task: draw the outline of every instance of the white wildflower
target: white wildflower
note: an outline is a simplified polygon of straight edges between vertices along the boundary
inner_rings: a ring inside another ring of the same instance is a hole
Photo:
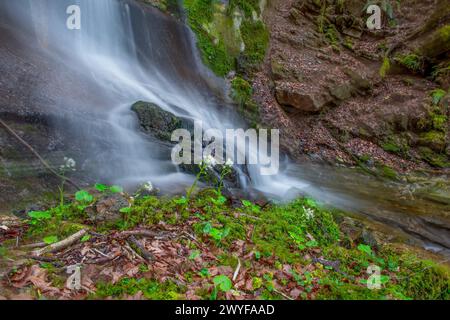
[[[215,158],[211,155],[207,155],[204,159],[205,160],[203,160],[207,167],[211,169],[213,169],[216,165],[217,163]]]
[[[144,183],[143,187],[146,191],[151,192],[152,192],[154,188],[153,187],[153,183],[152,185],[151,181],[146,181],[148,182]]]
[[[64,157],[64,164],[60,166],[61,171],[76,171],[76,163],[74,159],[66,157]]]
[[[309,208],[307,208],[303,207],[305,214],[308,220],[310,220],[314,218],[315,213],[313,209]]]
[[[225,166],[230,167],[232,167],[234,163],[233,162],[229,157],[225,163]]]

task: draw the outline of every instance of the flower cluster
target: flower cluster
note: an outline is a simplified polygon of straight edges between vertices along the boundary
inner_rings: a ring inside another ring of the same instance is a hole
[[[60,166],[60,170],[63,172],[70,171],[76,171],[76,163],[74,159],[66,157],[64,157],[64,164]]]
[[[207,155],[203,160],[204,166],[205,164],[207,168],[212,169],[216,166],[217,162],[215,158],[211,155]]]
[[[216,159],[211,155],[206,155],[203,160],[203,164],[205,164],[207,168],[212,169],[218,164]],[[223,166],[231,168],[232,167],[234,163],[233,162],[229,157]]]
[[[305,214],[307,219],[310,220],[314,218],[315,213],[313,209],[309,208],[307,208],[303,207]]]
[[[153,183],[152,185],[151,181],[146,181],[148,182],[144,183],[142,187],[148,192],[152,192],[154,190]]]

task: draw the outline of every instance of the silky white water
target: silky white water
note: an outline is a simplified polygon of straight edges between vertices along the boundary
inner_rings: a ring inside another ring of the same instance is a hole
[[[27,27],[28,32],[33,32],[43,50],[54,60],[69,69],[74,69],[82,75],[81,81],[88,80],[103,90],[94,94],[105,97],[104,103],[76,97],[69,89],[65,94],[66,101],[76,101],[71,109],[79,112],[96,110],[95,125],[79,120],[78,131],[88,131],[92,134],[87,138],[93,146],[99,174],[110,178],[116,183],[137,183],[150,180],[156,183],[187,184],[193,178],[180,172],[171,164],[170,153],[161,150],[156,141],[150,141],[138,131],[136,117],[130,110],[131,105],[138,100],[152,102],[176,115],[202,121],[203,129],[214,128],[221,130],[239,128],[245,126],[230,107],[216,103],[207,82],[208,78],[220,86],[221,82],[205,69],[199,62],[191,36],[187,29],[155,11],[144,11],[132,1],[110,0],[19,0],[5,7],[11,11],[15,18]],[[281,197],[292,187],[304,187],[302,182],[280,175],[261,177],[257,165],[247,167],[250,179],[242,176],[241,183]],[[81,30],[67,30],[66,21],[69,16],[66,12],[67,6],[77,4],[81,13]],[[109,142],[108,150],[104,150],[96,140],[104,140],[106,135]],[[249,152],[257,152],[256,146],[251,146]],[[67,110],[67,106],[59,106]]]

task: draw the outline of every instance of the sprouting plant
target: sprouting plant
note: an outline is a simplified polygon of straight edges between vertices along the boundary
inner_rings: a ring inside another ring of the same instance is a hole
[[[317,247],[318,245],[317,241],[315,240],[309,235],[309,239],[306,238],[304,234],[303,230],[297,227],[290,231],[288,232],[290,236],[297,245],[300,251],[301,250],[305,250],[306,248],[310,248]]]
[[[97,191],[104,193],[118,193],[123,192],[123,188],[117,185],[109,186],[102,184],[97,183],[95,186],[94,186]]]
[[[203,229],[203,233],[209,235],[212,239],[216,241],[216,243],[220,243],[224,238],[228,236],[230,232],[230,228],[226,227],[220,229],[213,227],[211,223],[207,222],[204,226]]]
[[[383,59],[383,62],[381,67],[379,71],[379,74],[381,78],[385,78],[385,77],[389,71],[391,66],[389,57],[385,56]]]
[[[48,220],[52,218],[52,215],[50,211],[30,211],[29,213],[28,211],[28,216],[31,218],[30,223],[32,225],[36,225],[45,220]]]
[[[255,204],[250,201],[246,200],[242,200],[242,202],[243,206],[249,210],[253,213],[260,213],[261,209],[258,205]]]
[[[214,286],[213,292],[211,296],[214,300],[215,298],[216,300],[218,291],[225,292],[229,292],[232,288],[232,282],[230,278],[224,275],[218,275],[213,278],[213,282]]]
[[[219,196],[222,195],[222,190],[224,183],[224,181],[225,177],[232,173],[233,163],[234,162],[230,159],[227,159],[227,160],[223,166],[222,166],[220,174],[220,179],[219,177],[217,192]]]
[[[76,163],[74,159],[66,157],[64,157],[64,162],[59,168],[59,173],[62,178],[63,176],[62,182],[61,180],[61,185],[58,187],[60,196],[60,207],[62,208],[64,204],[64,186],[67,179],[66,177],[66,173],[72,171],[76,171]]]
[[[199,166],[199,171],[196,176],[193,183],[186,193],[186,196],[180,198],[174,201],[177,205],[182,205],[184,209],[185,209],[191,198],[192,194],[201,178],[207,175],[216,168],[217,164],[216,159],[212,156],[208,154],[203,160]],[[210,198],[212,202],[217,205],[225,203],[226,199],[222,194],[223,184],[224,178],[232,172],[232,167],[233,163],[229,158],[221,168],[219,177],[217,181],[217,189],[215,190],[217,195],[217,199]]]
[[[430,94],[432,98],[432,101],[434,105],[438,105],[442,99],[446,94],[447,92],[445,90],[438,88],[440,89],[437,89],[433,90]]]

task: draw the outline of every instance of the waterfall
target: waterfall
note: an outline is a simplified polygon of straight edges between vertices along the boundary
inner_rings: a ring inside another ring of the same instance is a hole
[[[129,107],[138,100],[152,102],[176,115],[202,121],[204,129],[215,128],[222,130],[245,127],[230,105],[218,104],[210,86],[211,82],[223,87],[221,80],[216,78],[199,63],[192,35],[186,26],[152,8],[143,6],[132,0],[15,0],[0,4],[5,11],[29,34],[33,34],[40,48],[52,61],[48,86],[49,91],[63,90],[64,94],[56,98],[61,102],[55,107],[71,121],[64,128],[86,142],[86,147],[93,156],[86,166],[94,169],[95,174],[121,184],[134,184],[148,180],[163,184],[189,183],[192,177],[179,172],[170,160],[170,152],[156,141],[151,141],[139,132],[135,117]],[[281,196],[293,186],[304,186],[300,181],[291,181],[286,177],[264,177],[259,174],[257,166],[247,166],[252,186]],[[81,10],[81,30],[69,30],[66,26],[67,15],[66,10],[70,5],[78,5]],[[75,80],[66,85],[53,79],[56,73],[69,72],[78,74]],[[250,152],[257,152],[256,146],[250,146]],[[243,175],[241,181],[245,184],[246,180]]]

